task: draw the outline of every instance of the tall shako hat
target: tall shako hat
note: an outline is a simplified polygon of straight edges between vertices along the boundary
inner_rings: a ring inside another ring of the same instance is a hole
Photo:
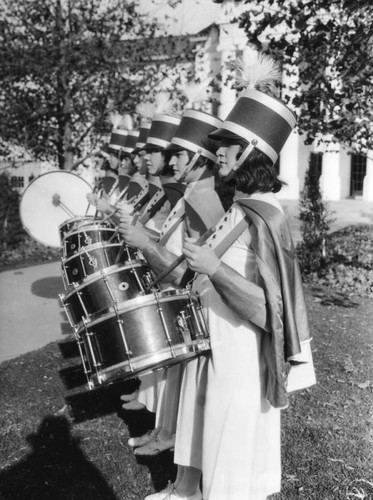
[[[140,115],[141,119],[141,124],[139,128],[139,136],[137,140],[136,146],[132,153],[136,154],[143,150],[145,146],[151,125],[152,117],[154,113],[154,104],[149,102],[145,102],[136,106],[136,112]]]
[[[128,131],[126,138],[125,144],[122,149],[124,153],[131,154],[135,148],[139,137],[139,131],[135,130],[130,130],[132,131]]]
[[[166,148],[169,144],[176,131],[181,119],[180,117],[173,112],[173,108],[174,104],[167,93],[161,92],[155,97],[154,110],[151,125],[144,149],[148,151],[155,148],[162,149]]]
[[[132,121],[131,117],[127,114],[122,116],[122,115],[116,112],[111,112],[108,117],[108,120],[113,126],[110,139],[108,146],[110,150],[117,151],[122,150],[125,144],[128,131],[132,129]]]
[[[180,123],[170,144],[166,149],[169,151],[181,149],[186,149],[195,153],[193,158],[189,163],[190,169],[194,164],[200,155],[214,162],[217,162],[216,149],[217,151],[216,143],[209,139],[209,134],[222,126],[222,120],[208,113],[198,110],[193,109],[196,103],[201,102],[206,98],[206,88],[212,80],[212,76],[204,82],[198,84],[191,82],[186,85],[183,90],[187,98],[187,102]]]
[[[269,56],[255,54],[255,60],[250,62],[237,61],[236,68],[240,71],[242,76],[238,80],[239,85],[246,87],[221,127],[209,136],[213,139],[222,140],[240,137],[249,144],[238,160],[237,167],[247,158],[251,151],[255,148],[263,152],[275,163],[282,148],[295,126],[296,118],[293,112],[280,100],[266,93],[275,90],[274,81],[278,80],[281,74],[277,65]]]
[[[144,149],[147,139],[151,125],[151,124],[152,123],[148,122],[146,123],[142,123],[140,127],[139,128],[139,135],[137,140],[135,149],[131,152],[135,154]]]
[[[181,118],[174,115],[162,114],[158,114],[153,117],[150,129],[144,150],[150,150],[153,148],[158,148],[163,149],[167,147],[170,143],[175,134],[179,124],[180,124]]]
[[[170,144],[166,149],[170,151],[180,149],[185,149],[193,152],[215,162],[217,161],[216,150],[216,146],[213,141],[208,141],[208,136],[220,127],[222,126],[223,121],[210,114],[198,110],[190,109],[186,109],[183,114],[180,123]]]

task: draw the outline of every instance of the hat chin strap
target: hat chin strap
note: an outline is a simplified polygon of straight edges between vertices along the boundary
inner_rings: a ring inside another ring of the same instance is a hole
[[[201,150],[198,150],[193,156],[188,165],[186,169],[178,181],[180,183],[184,183],[187,176],[190,172],[198,159],[199,159]]]
[[[223,180],[227,181],[231,180],[235,172],[240,168],[243,163],[248,157],[250,153],[251,153],[255,146],[254,144],[249,144],[243,151],[240,157],[236,162],[234,166],[228,174]]]

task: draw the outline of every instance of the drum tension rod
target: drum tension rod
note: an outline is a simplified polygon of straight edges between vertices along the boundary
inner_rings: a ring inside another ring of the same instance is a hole
[[[109,285],[107,276],[103,269],[101,269],[101,275],[108,292],[113,303],[113,307],[115,311],[116,313],[117,311],[118,301],[116,297],[113,294],[111,289]]]
[[[75,282],[73,282],[72,285],[78,297],[78,299],[82,307],[84,314],[87,319],[89,319],[90,315],[88,312],[82,299],[82,295],[81,291],[78,290],[78,284]]]
[[[97,361],[96,357],[91,340],[91,337],[95,336],[94,335],[94,333],[89,331],[87,327],[88,322],[86,318],[82,318],[83,323],[85,330],[88,345],[92,359],[93,363],[93,367],[95,371],[97,376],[98,376],[98,369],[101,365],[101,363]]]
[[[122,339],[124,346],[125,352],[127,356],[129,365],[131,371],[134,371],[134,367],[131,360],[132,351],[130,351],[126,338],[123,326],[124,323],[120,316],[119,316],[117,310],[116,312],[117,320]]]
[[[173,348],[171,339],[167,325],[164,316],[162,307],[158,296],[158,292],[156,290],[154,293],[155,299],[156,297],[158,311],[160,316],[165,333],[166,337],[166,340],[171,352],[172,357],[175,359],[176,355]]]

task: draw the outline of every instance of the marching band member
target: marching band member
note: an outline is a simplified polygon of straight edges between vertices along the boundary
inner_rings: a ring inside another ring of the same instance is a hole
[[[213,226],[224,211],[214,190],[213,169],[216,159],[215,152],[216,146],[206,135],[216,129],[222,121],[208,114],[193,110],[186,110],[183,114],[179,127],[166,150],[172,155],[169,164],[175,170],[175,179],[187,184],[184,197],[176,204],[164,223],[158,243],[151,241],[144,231],[137,227],[131,226],[126,215],[121,220],[119,231],[127,243],[140,249],[148,262],[156,273],[164,271],[182,251],[183,236],[185,232],[195,238]],[[142,445],[135,449],[135,454],[155,454],[173,446],[177,415],[182,369],[181,363],[165,370],[165,383],[158,401],[156,416],[156,429],[142,440]],[[176,288],[185,272],[185,266],[180,265],[166,280]]]
[[[269,495],[280,491],[281,473],[280,446],[280,410],[288,406],[288,391],[306,387],[315,383],[310,344],[310,336],[299,269],[287,220],[275,195],[282,185],[273,166],[295,123],[295,116],[281,101],[255,88],[256,79],[248,81],[248,87],[242,94],[221,127],[209,136],[222,144],[217,152],[222,176],[233,179],[236,187],[235,202],[218,224],[218,232],[202,247],[195,246],[190,238],[185,238],[184,251],[189,267],[199,275],[194,286],[199,291],[207,313],[211,342],[211,355],[206,366],[207,371],[196,389],[196,399],[203,402],[203,415],[195,413],[194,427],[187,421],[178,421],[175,456],[178,460],[178,437],[190,432],[195,454],[199,448],[202,458],[203,499],[208,500],[234,500],[238,499],[263,500]],[[183,490],[176,483],[167,490],[146,498],[153,500],[201,499],[198,475]],[[260,58],[248,74],[267,84],[277,72],[271,60]],[[184,396],[182,391],[179,412],[182,416]],[[301,370],[307,375],[304,379]]]
[[[146,143],[143,147],[149,175],[155,179],[159,179],[165,167],[165,155],[164,150],[169,144],[176,131],[181,119],[177,116],[163,113],[161,114],[156,114],[153,118]],[[152,240],[159,239],[161,229],[164,222],[170,213],[171,205],[163,188],[159,180],[159,187],[142,211],[137,221],[136,225],[143,228]],[[163,372],[155,372],[141,377],[141,389],[134,394],[130,395],[124,395],[120,398],[124,401],[123,409],[140,409],[145,407],[155,414],[158,401],[158,394],[161,387],[163,376]],[[136,447],[146,443],[148,440],[147,436],[142,438],[130,438],[129,444]],[[179,194],[178,198],[181,198],[183,190],[178,190]]]
[[[120,188],[123,184],[123,173],[132,171],[130,167],[124,159],[124,148],[127,138],[128,131],[132,126],[132,121],[129,115],[123,116],[116,112],[109,113],[108,120],[113,126],[109,143],[102,148],[101,153],[104,157],[104,162],[101,168],[107,172],[99,183],[97,193],[88,193],[87,198],[90,204],[95,205],[99,212],[108,213],[111,211],[111,207],[116,201],[120,192]],[[122,167],[122,163],[125,163],[125,168]]]

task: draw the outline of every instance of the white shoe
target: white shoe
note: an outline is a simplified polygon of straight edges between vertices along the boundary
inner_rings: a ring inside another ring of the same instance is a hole
[[[168,437],[160,437],[161,431],[161,430],[156,434],[145,444],[134,449],[134,454],[138,456],[154,456],[158,455],[162,452],[168,450],[173,451],[175,444],[175,435]]]
[[[141,447],[153,441],[161,430],[160,428],[155,428],[157,429],[150,430],[145,434],[141,436],[137,437],[130,438],[128,441],[128,445],[132,447],[132,448]]]
[[[152,494],[145,497],[144,500],[203,500],[201,491],[197,490],[195,494],[190,496],[182,496],[178,495],[172,483],[169,483],[167,487],[163,490],[157,493]]]

